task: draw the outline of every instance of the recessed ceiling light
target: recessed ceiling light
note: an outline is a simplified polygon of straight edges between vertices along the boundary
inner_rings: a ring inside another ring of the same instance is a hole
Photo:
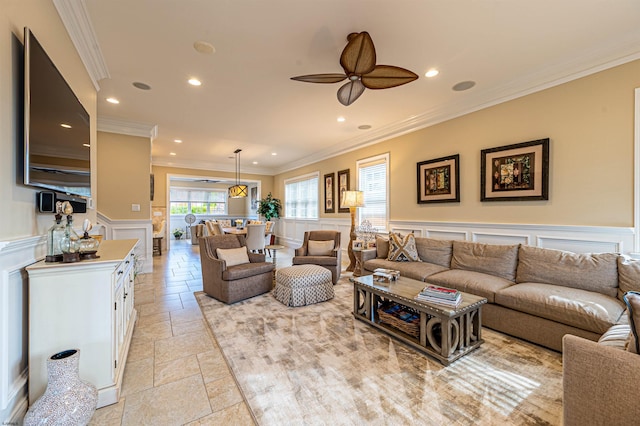
[[[181,143],[184,142],[180,139],[174,139],[174,142],[177,143]]]
[[[68,124],[64,123],[60,124],[61,127],[68,129],[72,128],[72,126]]]
[[[174,152],[170,152],[171,157],[172,156],[176,156],[177,154]]]
[[[202,84],[201,81],[195,78],[192,78],[188,80],[188,82],[189,84],[195,86],[200,86]]]
[[[429,69],[425,74],[425,76],[429,78],[437,76],[439,73],[440,72],[436,69]]]
[[[359,128],[357,129],[365,130],[369,129],[373,126],[369,125],[361,125],[357,127]]]
[[[276,152],[272,152],[271,154],[272,156],[276,156],[278,154]]]
[[[464,81],[456,84],[452,87],[452,90],[457,91],[464,91],[470,89],[475,86],[476,83],[473,81]]]
[[[118,99],[111,97],[110,98],[106,98],[106,101],[113,104],[118,104],[120,103]]]
[[[141,82],[135,82],[131,84],[137,88],[143,90],[149,90],[152,88],[149,85]]]
[[[344,122],[346,120],[345,117],[340,116],[340,117],[337,118],[337,121],[340,122]]]
[[[203,41],[196,41],[193,46],[196,51],[203,54],[210,54],[215,53],[215,49],[213,45],[207,42]]]
[[[82,145],[85,147],[90,147],[90,144],[86,143]]]
[[[259,163],[257,161],[253,161],[252,164],[256,165]]]

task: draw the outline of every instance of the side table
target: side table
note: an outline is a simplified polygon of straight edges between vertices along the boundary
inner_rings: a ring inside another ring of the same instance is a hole
[[[277,263],[276,259],[277,251],[286,247],[283,245],[273,244],[272,244],[264,246],[266,247],[264,248],[270,251],[273,250],[272,261],[273,265],[274,263],[273,278],[274,283],[275,285],[276,275]]]
[[[355,267],[352,276],[357,277],[364,275],[362,257],[363,252],[369,252],[376,251],[376,249],[365,249],[363,250],[353,250],[353,253],[355,257]]]

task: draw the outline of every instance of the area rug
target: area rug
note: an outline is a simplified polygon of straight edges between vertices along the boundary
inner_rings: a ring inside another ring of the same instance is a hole
[[[232,305],[221,303],[201,292],[196,293],[199,305],[259,425],[376,425],[380,424],[461,425],[561,425],[562,401],[562,371],[560,354],[488,329],[483,329],[484,342],[481,347],[447,367],[354,318],[352,314],[353,285],[344,277],[335,287],[335,299],[318,304],[294,308],[284,306],[269,293]]]

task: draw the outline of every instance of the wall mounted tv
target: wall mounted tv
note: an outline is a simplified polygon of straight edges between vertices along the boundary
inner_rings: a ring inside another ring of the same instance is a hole
[[[90,158],[90,120],[89,115],[43,48],[29,29],[25,27],[24,72],[24,184],[68,194],[90,197],[91,193]]]

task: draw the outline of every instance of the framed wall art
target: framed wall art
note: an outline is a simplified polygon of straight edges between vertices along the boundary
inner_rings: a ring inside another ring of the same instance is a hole
[[[344,192],[350,190],[350,169],[346,169],[337,172],[338,176],[338,212],[343,213],[349,213],[349,207],[342,208],[342,203],[344,195]]]
[[[324,174],[324,198],[325,202],[324,211],[326,213],[335,213],[335,202],[334,198],[335,190],[335,173]]]
[[[460,202],[459,177],[459,154],[451,156],[428,160],[417,163],[417,203],[421,204],[425,203]]]
[[[481,150],[481,201],[514,201],[537,200],[548,200],[549,180],[549,138],[489,149]]]

